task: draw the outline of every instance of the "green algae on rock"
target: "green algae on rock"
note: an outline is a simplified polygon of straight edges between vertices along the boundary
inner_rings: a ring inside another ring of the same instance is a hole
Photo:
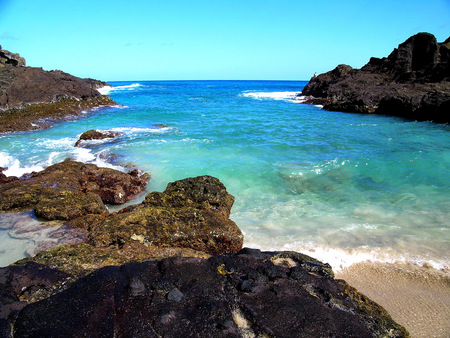
[[[230,253],[239,251],[242,247],[243,241],[242,233],[235,223],[228,218],[235,198],[228,193],[222,183],[216,178],[209,176],[200,176],[170,183],[163,193],[155,192],[148,194],[144,201],[140,204],[128,207],[105,218],[99,217],[92,219],[92,223],[84,224],[80,227],[89,228],[88,239],[89,243],[96,246],[121,246],[130,241],[136,240],[148,246],[165,247],[183,247],[205,252],[211,254]],[[76,220],[72,226],[76,226]]]
[[[112,99],[107,96],[99,96],[92,99],[80,100],[72,98],[67,98],[56,102],[46,103],[37,103],[28,105],[21,108],[15,108],[0,112],[0,133],[20,131],[26,131],[49,128],[55,123],[60,122],[70,117],[81,116],[83,111],[87,111],[94,108],[111,106],[116,104]]]
[[[196,251],[188,248],[166,247],[165,248],[149,247],[141,243],[132,241],[120,248],[112,246],[106,247],[96,247],[86,243],[82,243],[71,245],[65,245],[45,251],[39,253],[33,257],[27,257],[13,264],[18,265],[29,262],[33,262],[46,265],[64,272],[79,278],[105,266],[118,266],[129,262],[140,261],[157,260],[175,256],[208,258],[211,256],[203,252]]]
[[[18,180],[14,180],[0,184],[0,211],[7,212],[13,212],[34,209],[36,216],[51,220],[70,220],[88,214],[99,214],[108,212],[104,203],[117,204],[125,203],[140,194],[145,188],[150,176],[136,170],[126,173],[108,168],[100,168],[93,164],[86,164],[68,159],[62,162],[48,167],[40,172],[31,174],[27,177]]]

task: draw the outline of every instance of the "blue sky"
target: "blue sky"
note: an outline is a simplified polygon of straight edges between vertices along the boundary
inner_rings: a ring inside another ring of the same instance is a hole
[[[385,57],[396,47],[410,36],[422,31],[431,32],[442,43],[450,34],[450,0],[372,0],[368,1],[280,0],[188,0],[130,0],[126,1],[118,0],[0,0],[0,43],[4,49],[19,53],[26,58],[28,66],[42,67],[47,70],[59,69],[77,76],[95,78],[107,81],[122,80],[202,80],[206,79],[241,80],[308,80],[314,72],[325,72],[342,63],[358,68],[366,64],[371,56]]]

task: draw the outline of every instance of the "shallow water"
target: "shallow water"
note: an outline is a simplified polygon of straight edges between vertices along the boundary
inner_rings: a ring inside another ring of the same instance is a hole
[[[315,106],[299,104],[294,98],[307,82],[255,81],[169,81],[165,82],[115,82],[109,95],[122,106],[86,113],[86,117],[57,125],[46,130],[0,136],[0,166],[9,166],[8,174],[12,175],[40,169],[69,157],[105,165],[101,155],[115,153],[116,163],[106,165],[117,167],[131,162],[152,175],[148,191],[163,191],[168,182],[187,177],[207,174],[218,177],[236,198],[231,217],[244,232],[246,245],[267,250],[293,250],[302,251],[330,263],[336,269],[369,259],[386,261],[405,260],[421,264],[427,262],[438,268],[448,268],[449,228],[450,145],[449,126],[424,122],[416,122],[390,117],[328,112]],[[123,135],[116,139],[86,144],[87,149],[73,146],[81,133],[90,129],[122,131]]]

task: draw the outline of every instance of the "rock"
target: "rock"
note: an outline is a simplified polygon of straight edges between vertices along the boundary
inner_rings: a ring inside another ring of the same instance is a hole
[[[233,195],[228,194],[223,184],[216,178],[208,176],[194,177],[170,183],[163,193],[155,192],[148,194],[141,204],[128,207],[105,218],[98,218],[89,220],[80,226],[89,228],[88,242],[95,246],[118,246],[119,248],[129,241],[137,241],[148,246],[165,247],[182,247],[213,254],[237,252],[242,248],[243,238],[242,233],[235,223],[228,218],[234,199]]]
[[[449,123],[450,99],[450,38],[442,43],[438,43],[433,35],[426,33],[420,33],[411,37],[401,44],[386,58],[372,58],[362,69],[354,69],[346,65],[340,65],[331,71],[313,78],[302,91],[302,95],[311,96],[316,105],[318,97],[326,110],[331,110],[349,112],[382,114],[403,117],[415,120],[429,120],[445,123]],[[310,99],[305,102],[310,103]]]
[[[81,146],[82,142],[88,140],[99,140],[103,139],[114,138],[120,135],[122,135],[123,134],[118,132],[102,131],[94,130],[90,130],[85,132],[80,136],[80,137],[78,141],[76,142],[75,147],[77,147]]]
[[[136,172],[129,174],[108,168],[100,168],[92,164],[86,164],[70,160],[59,163],[48,167],[42,171],[20,179],[0,184],[0,211],[20,211],[33,209],[38,217],[42,217],[48,220],[70,220],[88,214],[100,214],[107,211],[104,203],[119,204],[129,201],[144,190],[149,178],[149,174],[140,174]]]
[[[377,336],[408,337],[407,331],[391,319],[384,309],[356,291],[343,281],[333,279],[329,267],[306,256],[290,252],[263,252],[260,256],[241,253],[207,258],[176,258],[106,267],[96,271],[78,280],[61,292],[50,292],[49,297],[30,304],[21,304],[19,313],[8,317],[14,336],[62,336],[66,337],[93,336],[119,336],[150,337],[186,335],[216,337],[268,336],[279,337],[372,337]],[[304,278],[300,280],[291,277],[291,270],[312,265],[319,267],[314,272],[304,269]],[[265,273],[277,269],[276,278],[271,278]],[[7,272],[14,267],[9,267],[2,270]],[[258,274],[266,277],[254,279]]]
[[[227,218],[229,217],[233,203],[234,205],[234,197],[227,192],[225,186],[216,178],[206,175],[193,178],[188,178],[169,183],[164,193],[154,193],[147,195],[143,203],[145,206],[157,206],[179,208],[191,208],[202,209],[218,213]]]
[[[6,65],[11,65],[15,67],[23,67],[27,64],[26,63],[25,59],[18,54],[9,52],[10,51],[4,50],[3,50],[0,45],[0,68],[5,66]]]
[[[51,124],[69,116],[80,115],[82,111],[101,106],[110,106],[116,103],[107,96],[102,96],[96,89],[107,84],[103,82],[91,79],[82,79],[63,72],[59,70],[45,71],[41,68],[25,67],[25,59],[18,55],[5,50],[0,50],[0,111],[3,111],[0,117],[0,132],[7,132],[21,130],[30,130],[47,127]],[[46,122],[39,121],[47,118]]]
[[[32,262],[25,263],[0,269],[0,337],[10,337],[11,325],[14,321],[19,311],[28,303],[32,303],[48,297],[64,289],[73,282],[70,275],[58,270],[50,268],[50,267]]]
[[[191,257],[210,258],[209,254],[187,248],[166,247],[162,248],[154,247],[150,247],[136,241],[131,241],[118,248],[113,246],[105,247],[97,247],[84,243],[69,245],[64,245],[45,251],[40,252],[33,257],[28,257],[21,260],[15,264],[23,264],[27,262],[33,262],[54,267],[55,268],[78,278],[86,275],[100,268],[107,266],[118,266],[133,261],[144,261],[161,259],[174,256]]]

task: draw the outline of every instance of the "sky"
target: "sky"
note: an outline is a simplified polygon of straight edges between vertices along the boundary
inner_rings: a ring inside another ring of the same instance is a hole
[[[419,32],[433,33],[440,43],[450,36],[450,0],[362,0],[358,1],[340,0],[220,0],[50,0],[0,0],[0,46],[25,58],[28,66],[41,67],[46,70],[59,69],[77,76],[109,81],[170,80],[309,80],[314,73],[324,73],[343,63],[358,69],[367,63],[371,56],[384,57],[409,37]]]

